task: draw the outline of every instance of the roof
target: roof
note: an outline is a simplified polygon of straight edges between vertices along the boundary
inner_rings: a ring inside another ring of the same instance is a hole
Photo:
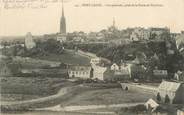
[[[165,81],[161,81],[163,82],[159,85],[158,90],[165,90],[175,92],[179,89],[182,83],[177,82]]]
[[[75,65],[70,65],[72,66],[68,66],[69,71],[70,70],[77,71],[90,71],[91,70],[91,66],[87,66]]]
[[[150,99],[144,104],[148,110],[149,106],[152,108],[155,108],[159,106],[158,102],[157,104],[156,101],[152,100],[154,99]]]
[[[131,75],[127,72],[124,72],[120,70],[121,71],[117,71],[109,70],[109,69],[104,72],[106,78],[107,77],[120,77],[121,76],[122,77]]]
[[[119,64],[115,63],[114,63],[110,66],[119,66]]]
[[[157,60],[160,58],[158,56],[155,52],[153,58]]]

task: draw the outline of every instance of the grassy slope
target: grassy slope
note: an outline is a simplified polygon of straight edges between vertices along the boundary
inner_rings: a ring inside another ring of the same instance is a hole
[[[46,56],[34,57],[35,58],[47,60],[52,61],[56,61],[69,64],[75,64],[73,65],[77,64],[81,65],[85,65],[90,63],[90,59],[86,57],[79,55],[73,51],[65,50],[63,54],[57,54],[59,55],[54,54],[50,54]]]
[[[17,94],[34,95],[46,96],[49,95],[54,94],[61,88],[67,86],[72,85],[72,83],[66,81],[62,78],[57,78],[39,77],[26,77],[0,77],[0,84],[1,88],[0,92],[3,94]]]
[[[150,94],[144,92],[144,93],[132,91],[125,91],[120,88],[112,88],[108,89],[104,89],[88,90],[84,92],[77,94],[76,96],[69,100],[63,105],[91,105],[108,104],[118,104],[125,103],[140,102],[144,102],[148,100],[150,98],[154,98],[154,95]]]

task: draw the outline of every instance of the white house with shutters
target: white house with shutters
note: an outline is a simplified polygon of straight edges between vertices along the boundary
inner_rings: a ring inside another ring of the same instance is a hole
[[[91,78],[91,70],[92,70],[91,66],[86,66],[74,65],[70,65],[72,66],[68,66],[68,72],[69,78],[79,78],[86,79]]]

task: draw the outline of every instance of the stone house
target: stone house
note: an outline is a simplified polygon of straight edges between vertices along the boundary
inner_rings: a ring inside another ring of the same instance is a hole
[[[157,95],[159,94],[161,98],[161,101],[164,102],[174,104],[184,104],[184,83],[180,82],[170,81],[161,81],[163,82],[159,85]]]
[[[99,65],[92,65],[93,73],[93,79],[98,78],[96,79],[103,80],[104,80],[104,72],[108,69],[105,67],[103,67]]]
[[[155,69],[157,70],[153,70],[153,75],[155,79],[163,79],[167,78],[168,74],[167,70],[161,70]]]
[[[90,62],[90,64],[94,64],[95,65],[100,63],[101,61],[102,60],[98,57],[94,58],[92,58]]]
[[[108,70],[104,73],[105,78],[103,79],[110,81],[116,81],[127,80],[131,78],[131,68],[132,64],[123,63],[119,65],[118,66],[115,62],[113,65],[111,65],[110,69],[106,69]]]
[[[68,67],[68,72],[69,78],[78,78],[87,79],[92,77],[91,73],[92,71],[92,70],[91,66],[89,66],[85,65],[87,66],[82,65],[84,66],[80,65],[71,65],[69,66]]]
[[[130,37],[131,40],[134,41],[147,40],[150,38],[150,32],[147,30],[143,28],[137,27],[139,28],[135,28],[131,34]]]
[[[113,63],[110,68],[110,69],[114,71],[118,71],[120,69],[119,65],[118,65],[115,63]]]
[[[61,43],[66,42],[66,38],[67,40],[66,35],[67,34],[58,33],[56,36],[56,40],[60,42]]]
[[[122,63],[118,65],[119,64],[113,63],[110,67],[105,73],[105,78],[106,80],[115,81],[127,80],[131,78],[131,68],[132,64],[130,63]]]
[[[124,72],[119,70],[119,71],[108,70],[104,72],[104,80],[107,81],[120,81],[129,80],[131,78],[129,73],[125,72],[124,74]]]
[[[159,105],[157,102],[152,99],[150,99],[143,105],[145,106],[147,110],[151,108],[152,112],[155,110],[156,110],[156,109]]]

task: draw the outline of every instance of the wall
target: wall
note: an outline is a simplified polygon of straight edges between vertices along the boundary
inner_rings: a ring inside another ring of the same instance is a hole
[[[69,71],[68,74],[69,74],[69,78],[75,77],[87,79],[88,78],[90,78],[90,71]],[[85,73],[85,74],[84,75],[84,73]],[[73,75],[74,75],[74,76],[73,77]]]

